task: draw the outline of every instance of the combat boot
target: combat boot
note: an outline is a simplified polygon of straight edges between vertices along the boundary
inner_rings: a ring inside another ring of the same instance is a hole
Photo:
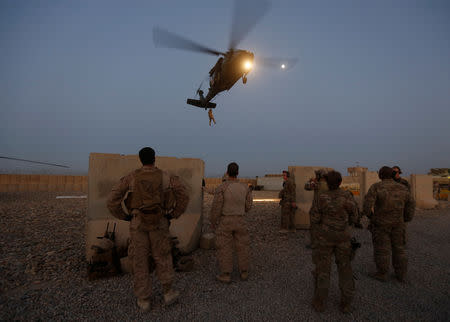
[[[218,275],[217,274],[216,279],[219,281],[223,283],[229,284],[230,282],[231,284],[231,274],[229,273],[222,273]]]
[[[164,296],[163,294],[165,305],[167,306],[171,305],[178,301],[180,293],[172,288],[165,292],[164,291]]]
[[[243,271],[240,273],[240,277],[242,281],[247,281],[248,279],[248,273],[247,271]]]
[[[137,304],[140,309],[145,312],[150,310],[151,306],[151,304],[150,300],[146,299],[148,300],[137,299]]]
[[[387,274],[384,274],[379,272],[375,272],[373,273],[369,273],[369,275],[370,277],[375,279],[379,281],[386,282],[388,279]]]
[[[318,312],[324,312],[325,310],[325,305],[324,300],[319,298],[315,297],[312,302],[312,305],[315,311]]]
[[[407,283],[406,275],[404,274],[397,274],[396,272],[395,277],[400,283]]]

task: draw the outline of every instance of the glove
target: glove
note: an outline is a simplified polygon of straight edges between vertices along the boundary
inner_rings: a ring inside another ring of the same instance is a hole
[[[132,221],[130,220],[134,217],[131,215],[125,215],[127,216],[123,219],[126,221]]]

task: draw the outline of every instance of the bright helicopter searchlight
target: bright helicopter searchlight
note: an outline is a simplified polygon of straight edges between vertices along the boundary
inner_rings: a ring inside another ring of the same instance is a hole
[[[285,69],[286,67],[285,63],[284,65],[283,63],[281,66],[281,69]]]

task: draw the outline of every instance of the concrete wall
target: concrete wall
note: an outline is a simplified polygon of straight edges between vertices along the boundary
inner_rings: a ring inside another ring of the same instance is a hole
[[[424,209],[430,209],[435,207],[438,205],[438,201],[435,200],[433,196],[433,177],[428,175],[416,175],[412,174],[410,180],[412,193],[414,198],[416,202],[416,207]]]
[[[378,173],[374,171],[365,171],[367,172],[363,172],[359,178],[360,178],[360,199],[363,204],[365,196],[366,195],[371,186],[375,183],[380,181],[379,176],[378,178]]]
[[[263,190],[274,191],[278,191],[282,189],[283,181],[283,177],[258,177],[257,179],[257,183],[255,183],[259,186],[263,186]]]
[[[0,174],[0,192],[8,192],[43,191],[66,192],[87,192],[88,180],[87,176],[54,175],[24,174]]]
[[[122,177],[141,166],[137,155],[127,155],[111,154],[91,153],[89,158],[88,193],[88,202],[86,248],[87,260],[91,257],[91,246],[98,236],[102,236],[109,221],[111,229],[114,223],[117,223],[116,232],[116,238],[119,246],[125,246],[129,235],[128,222],[118,220],[111,215],[106,207],[107,197],[112,187]],[[197,248],[201,233],[202,221],[202,179],[204,175],[204,162],[199,159],[181,159],[173,157],[156,157],[156,166],[174,175],[178,175],[186,186],[190,199],[186,212],[179,218],[171,221],[170,231],[172,235],[177,237],[180,242],[178,247],[184,252],[189,252]]]
[[[298,208],[296,212],[295,219],[296,228],[301,229],[309,229],[310,223],[309,211],[311,207],[313,199],[314,193],[313,191],[306,191],[304,188],[305,183],[311,178],[315,177],[315,170],[319,170],[325,167],[315,167],[293,166],[289,166],[289,171],[294,179],[296,186],[296,201]],[[326,168],[330,170],[332,168]]]

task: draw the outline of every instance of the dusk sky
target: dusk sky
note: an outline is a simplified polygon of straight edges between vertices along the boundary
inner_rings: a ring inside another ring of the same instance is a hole
[[[256,65],[245,85],[239,80],[232,89],[219,95],[214,113],[218,125],[209,127],[207,111],[186,104],[186,98],[193,98],[197,88],[217,59],[213,56],[166,48],[155,48],[152,38],[152,27],[161,27],[221,51],[227,51],[231,26],[233,1],[189,0],[109,1],[30,1],[2,0],[0,6],[0,155],[70,165],[69,171],[0,159],[0,171],[87,173],[89,152],[135,154],[144,146],[152,146],[158,155],[204,159],[206,176],[220,176],[231,161],[239,163],[241,176],[250,177],[279,172],[290,165],[327,166],[346,173],[346,168],[358,164],[375,171],[382,166],[399,164],[405,173],[427,173],[430,168],[450,167],[450,2],[446,0],[308,1],[273,0],[269,11],[238,46],[259,56],[299,58],[297,65],[291,70],[264,69]]]

